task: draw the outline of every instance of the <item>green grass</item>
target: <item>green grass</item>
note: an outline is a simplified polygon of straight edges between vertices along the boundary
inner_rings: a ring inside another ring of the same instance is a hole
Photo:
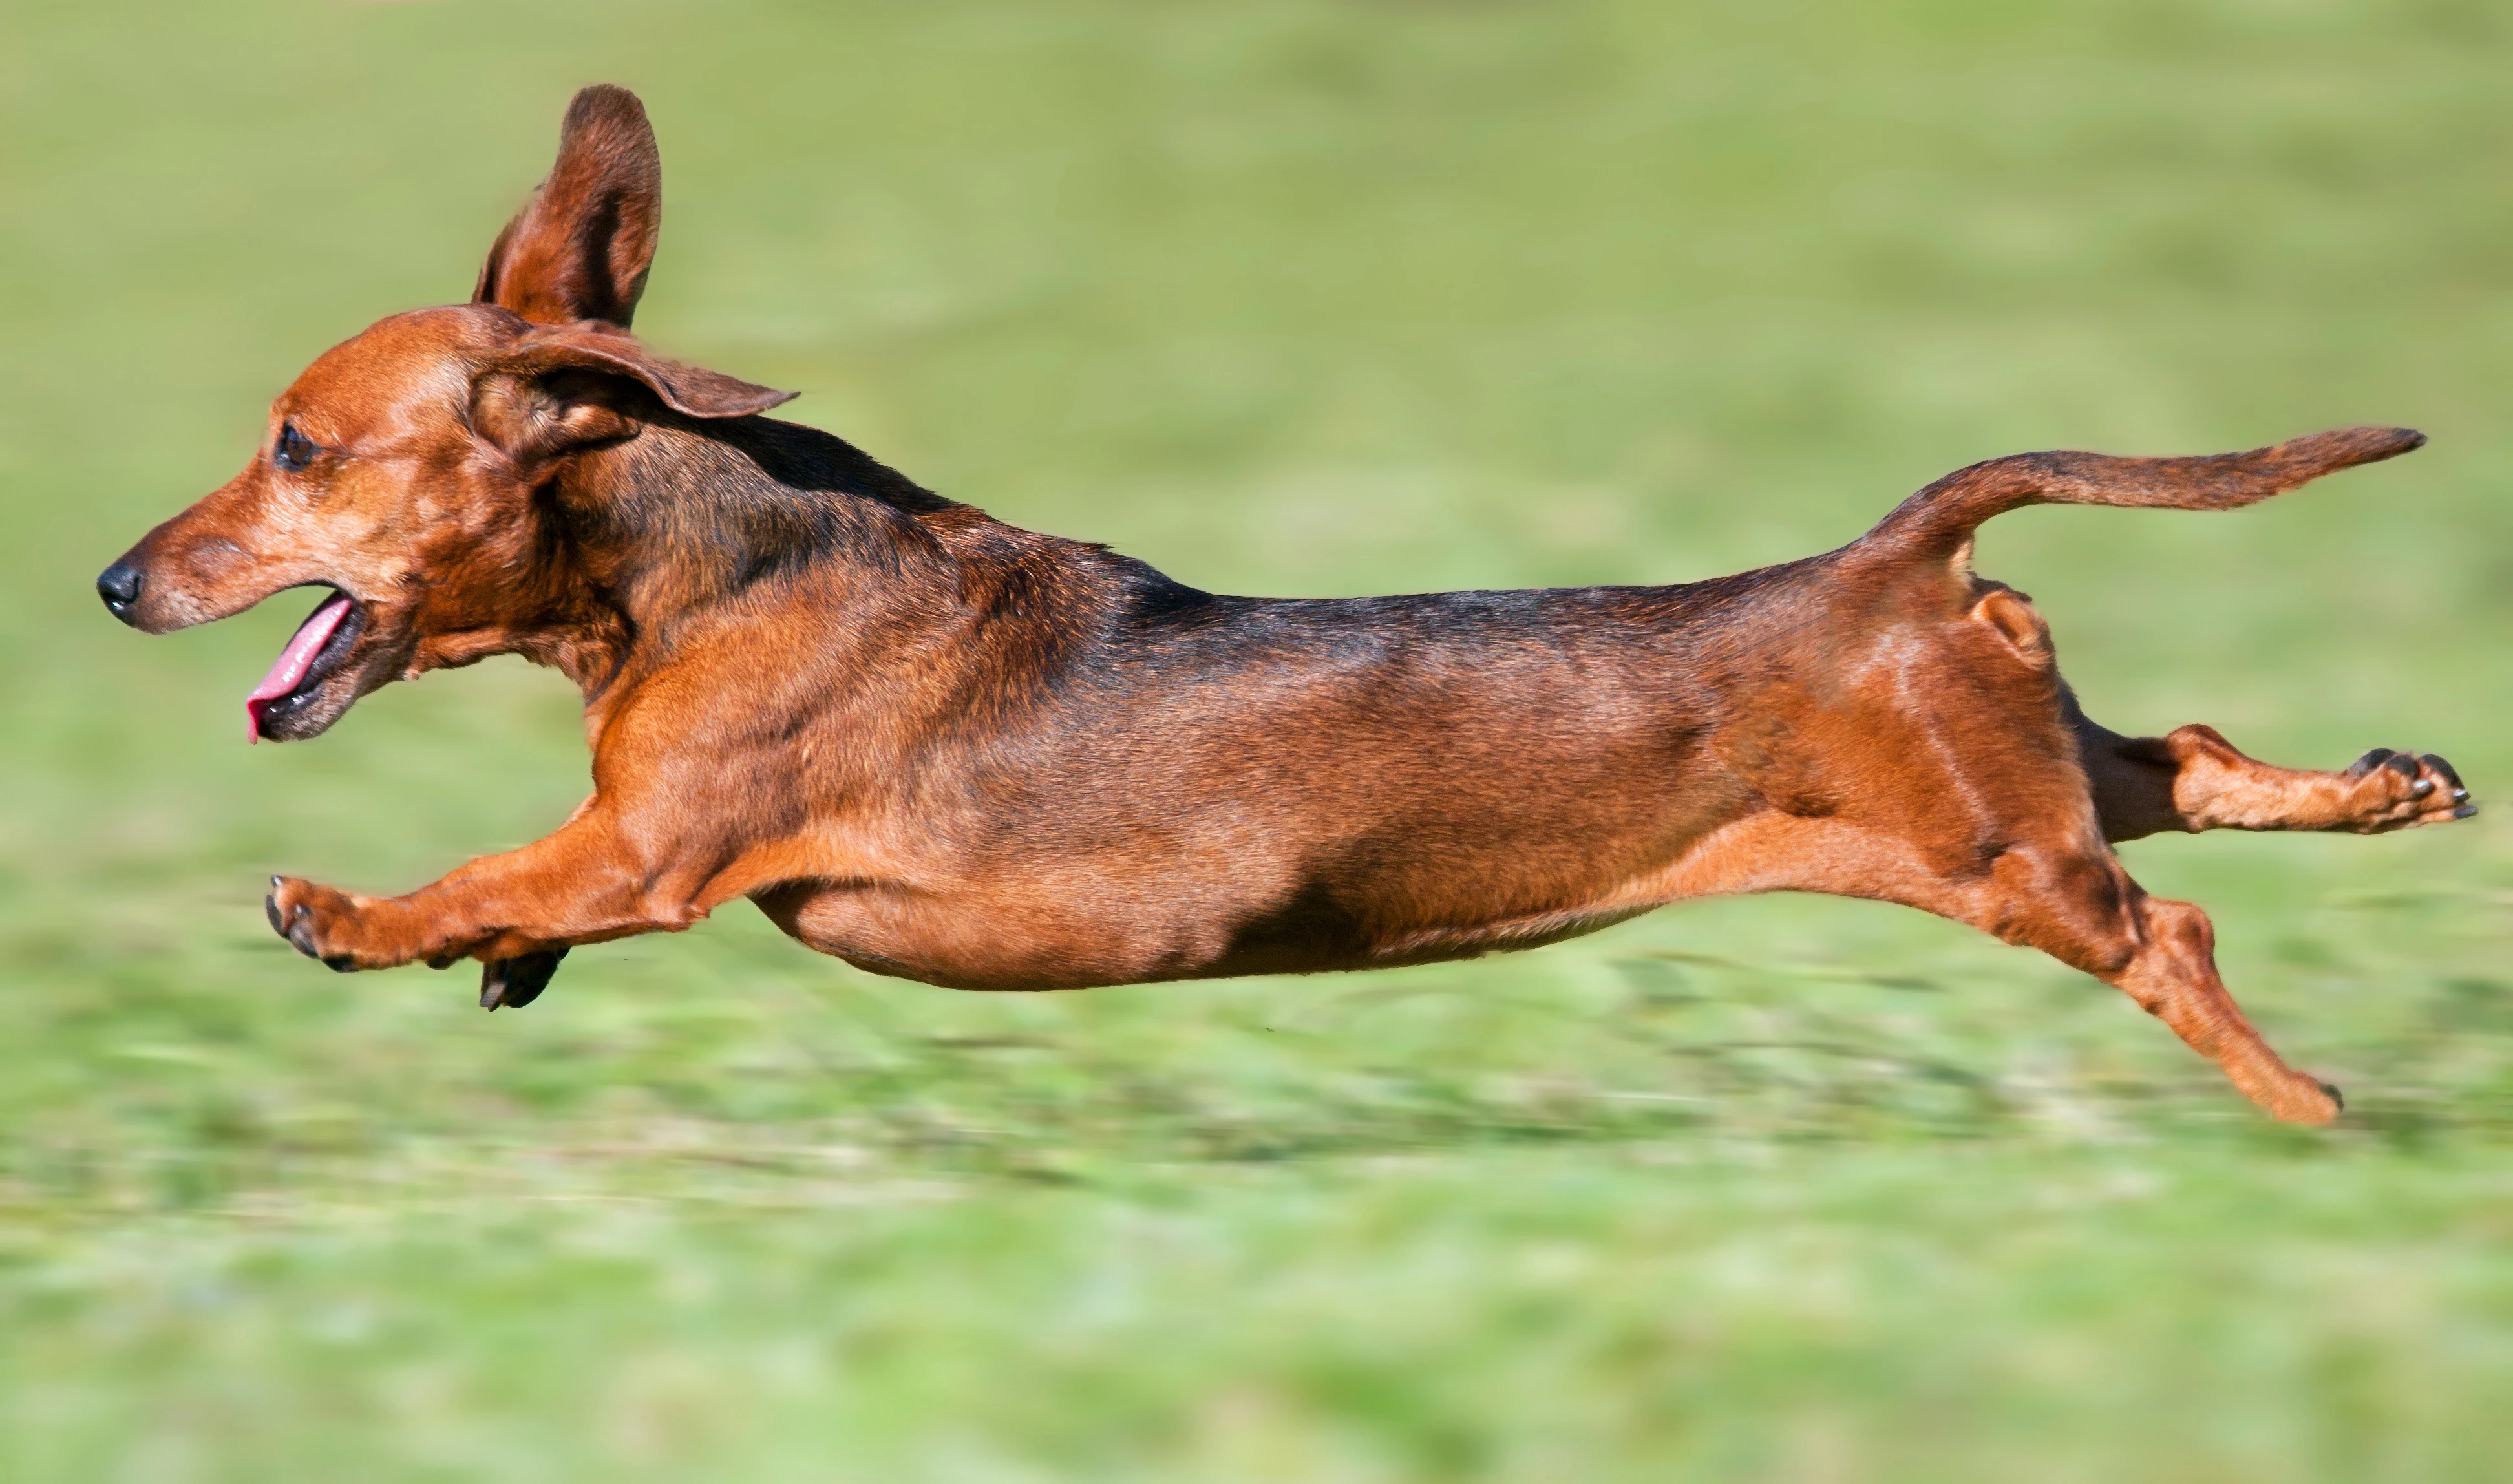
[[[2149,888],[2212,907],[2228,980],[2286,1053],[2348,1089],[2339,1130],[2278,1129],[2119,996],[2048,961],[1906,911],[1797,897],[1692,904],[1537,954],[1374,976],[981,998],[869,978],[798,949],[740,907],[688,935],[584,950],[529,1013],[481,1016],[467,975],[327,976],[266,934],[257,902],[269,871],[394,891],[551,827],[585,787],[572,695],[512,661],[381,693],[315,745],[246,748],[240,702],[299,605],[151,641],[98,611],[93,572],[250,455],[265,401],[319,350],[387,311],[460,296],[493,231],[545,166],[568,91],[602,78],[640,88],[663,137],[669,221],[640,329],[666,350],[807,393],[794,412],[1014,522],[1110,541],[1202,586],[1287,594],[1688,579],[1827,548],[1948,467],[2025,447],[2213,451],[2353,421],[2418,424],[2434,448],[2234,517],[2032,510],[1990,528],[1981,566],[2034,593],[2094,713],[2124,730],[2208,720],[2265,757],[2331,767],[2374,743],[2448,751],[2487,801],[2513,773],[2513,439],[2501,413],[2513,363],[2513,15],[2487,3],[1669,4],[1308,3],[80,5],[21,0],[0,25],[0,1476],[32,1480],[1850,1481],[2496,1479],[2513,1448],[2513,841],[2502,814],[2407,837],[2154,840],[2126,852]]]

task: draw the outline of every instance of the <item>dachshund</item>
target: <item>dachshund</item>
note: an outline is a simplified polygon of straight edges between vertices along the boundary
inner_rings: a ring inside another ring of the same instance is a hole
[[[97,582],[112,614],[150,634],[220,620],[296,586],[322,597],[246,702],[253,739],[312,739],[383,684],[509,653],[561,671],[582,691],[594,792],[552,835],[392,898],[272,877],[268,920],[298,949],[339,971],[480,959],[484,1007],[529,1004],[571,947],[692,924],[744,897],[799,942],[868,971],[967,989],[1025,990],[1416,964],[1551,943],[1689,897],[1793,890],[1901,902],[2031,946],[2128,993],[2279,1119],[2325,1124],[2342,1109],[2338,1092],[2279,1059],[2219,980],[2204,911],[2143,893],[2110,846],[2163,830],[2388,830],[2468,818],[2476,806],[2443,758],[2376,748],[2341,772],[2288,770],[2249,758],[2207,725],[2129,738],[2090,720],[2058,673],[2048,627],[2024,594],[1972,571],[1974,527],[2033,502],[2227,510],[2421,445],[2416,431],[2364,426],[2216,457],[2123,458],[2061,451],[1993,459],[1936,480],[1837,551],[1692,584],[1295,600],[1208,594],[1101,546],[1020,530],[928,491],[831,434],[763,416],[792,395],[658,355],[629,332],[659,232],[659,155],[642,105],[627,90],[597,85],[574,98],[553,170],[493,244],[469,303],[393,315],[320,356],[274,403],[251,466],[138,541]]]

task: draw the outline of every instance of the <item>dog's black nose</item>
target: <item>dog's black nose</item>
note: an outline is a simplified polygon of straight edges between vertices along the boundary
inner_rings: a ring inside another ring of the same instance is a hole
[[[121,560],[102,571],[97,582],[97,589],[101,599],[112,613],[128,622],[130,608],[138,600],[143,584],[143,574]]]

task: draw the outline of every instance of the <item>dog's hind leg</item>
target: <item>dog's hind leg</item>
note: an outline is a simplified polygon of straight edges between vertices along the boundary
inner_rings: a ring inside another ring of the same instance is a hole
[[[2106,838],[2227,822],[2262,827],[2346,827],[2378,801],[2410,796],[2420,811],[2444,783],[2421,792],[2393,769],[2369,765],[2356,777],[2285,773],[2244,758],[2213,734],[2193,727],[2153,744],[2167,764],[2140,764],[2136,745],[2091,726],[2058,680],[2046,627],[2020,593],[1978,582],[1971,607],[1930,628],[1905,624],[1865,650],[1842,645],[1861,662],[1818,694],[1771,696],[1718,755],[1768,806],[1716,829],[1647,887],[1662,899],[1788,889],[1895,902],[1929,911],[2044,952],[2123,991],[2220,1067],[2244,1094],[2282,1120],[2327,1124],[2340,1109],[2336,1093],[2281,1060],[2250,1023],[2216,973],[2211,923],[2195,904],[2150,898],[2126,872]]]
[[[2117,876],[2126,893],[2116,924],[2092,938],[2036,944],[2111,984],[2167,1024],[2193,1049],[2216,1063],[2244,1095],[2283,1121],[2310,1124],[2330,1123],[2344,1106],[2337,1089],[2289,1066],[2258,1034],[2223,983],[2214,960],[2214,929],[2206,913],[2193,903],[2150,898],[2122,872]]]
[[[2318,1125],[2333,1121],[2343,1105],[2338,1090],[2290,1066],[2261,1037],[2224,985],[2214,959],[2214,929],[2206,913],[2194,903],[2151,898],[2105,853],[2099,860],[2080,859],[2048,862],[2025,892],[1994,896],[1991,921],[1979,924],[2004,939],[2038,947],[2123,991],[2203,1056],[2216,1063],[2241,1092],[2282,1121]]]
[[[2034,947],[2123,991],[2220,1067],[2245,1095],[2283,1121],[2328,1124],[2342,1106],[2336,1091],[2288,1064],[2268,1046],[2228,992],[2214,963],[2214,928],[2194,903],[2149,898],[2102,844],[2065,826],[2035,832],[2034,842],[2010,845],[1979,869],[1946,869],[1906,839],[1840,820],[1800,818],[1774,811],[1730,824],[1691,856],[1667,881],[1677,896],[1793,890],[1895,902],[1968,924],[2012,943]]]
[[[2374,748],[2342,772],[2292,770],[2263,763],[2244,755],[2212,727],[2188,725],[2160,738],[2125,738],[2090,720],[2069,695],[2065,702],[2104,836],[2114,843],[2165,831],[2196,832],[2215,828],[2377,832],[2469,818],[2477,809],[2453,767],[2441,757]]]

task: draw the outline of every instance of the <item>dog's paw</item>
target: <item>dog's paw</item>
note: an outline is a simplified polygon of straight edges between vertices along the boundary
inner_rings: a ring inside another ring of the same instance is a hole
[[[378,952],[361,941],[358,902],[348,895],[299,878],[271,877],[272,890],[265,898],[265,913],[273,929],[299,951],[339,972],[386,967],[404,960]]]
[[[2345,1109],[2344,1096],[2336,1085],[2302,1075],[2268,1103],[2268,1110],[2281,1121],[2308,1126],[2327,1126],[2336,1121]]]
[[[2377,747],[2367,752],[2346,770],[2343,776],[2356,782],[2353,815],[2338,827],[2370,833],[2469,818],[2478,810],[2454,770],[2444,758],[2433,754],[2418,755]]]

